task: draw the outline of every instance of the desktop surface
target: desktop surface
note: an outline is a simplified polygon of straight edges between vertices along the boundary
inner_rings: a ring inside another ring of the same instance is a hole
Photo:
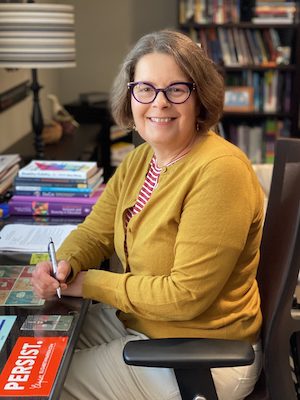
[[[61,140],[55,143],[45,145],[44,152],[44,159],[49,160],[71,160],[88,161],[93,160],[98,161],[99,149],[99,144],[101,140],[100,131],[101,127],[100,124],[83,124],[78,127],[73,134],[66,134],[62,136]],[[6,154],[19,153],[25,164],[35,158],[34,137],[32,133],[29,133],[3,152]]]

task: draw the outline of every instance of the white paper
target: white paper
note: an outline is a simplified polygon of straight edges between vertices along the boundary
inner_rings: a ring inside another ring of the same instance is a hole
[[[38,225],[16,224],[8,224],[3,227],[0,233],[0,251],[11,251],[27,253],[42,253],[48,251],[48,243],[52,237],[56,250],[59,248],[63,241],[72,230],[76,228],[76,225]]]

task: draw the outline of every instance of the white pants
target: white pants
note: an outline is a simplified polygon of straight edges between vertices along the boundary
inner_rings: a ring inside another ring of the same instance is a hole
[[[98,303],[91,306],[85,320],[78,345],[78,349],[75,351],[60,400],[182,400],[173,370],[165,368],[155,368],[128,366],[123,360],[122,354],[125,343],[132,340],[148,339],[145,335],[125,328],[116,316],[116,310],[109,306]],[[261,370],[261,351],[259,346],[255,346],[255,361],[253,365],[242,367],[213,369],[212,372],[218,395],[220,400],[241,400],[251,392]]]

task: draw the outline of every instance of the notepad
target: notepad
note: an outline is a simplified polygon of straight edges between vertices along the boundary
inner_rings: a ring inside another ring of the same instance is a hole
[[[72,225],[68,224],[64,225],[40,225],[18,224],[9,224],[4,226],[0,232],[0,251],[9,251],[27,253],[46,253],[48,249],[48,245],[50,237],[52,238],[57,250],[69,233],[76,228],[76,225]]]

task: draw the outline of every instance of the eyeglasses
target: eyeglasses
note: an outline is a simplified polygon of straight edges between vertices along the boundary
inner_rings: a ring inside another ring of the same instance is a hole
[[[128,82],[127,86],[133,96],[139,103],[146,104],[152,103],[156,98],[159,92],[163,92],[168,101],[175,104],[180,104],[185,102],[191,95],[192,91],[196,89],[195,83],[189,82],[177,82],[172,84],[165,88],[155,88],[152,84],[144,82]]]

